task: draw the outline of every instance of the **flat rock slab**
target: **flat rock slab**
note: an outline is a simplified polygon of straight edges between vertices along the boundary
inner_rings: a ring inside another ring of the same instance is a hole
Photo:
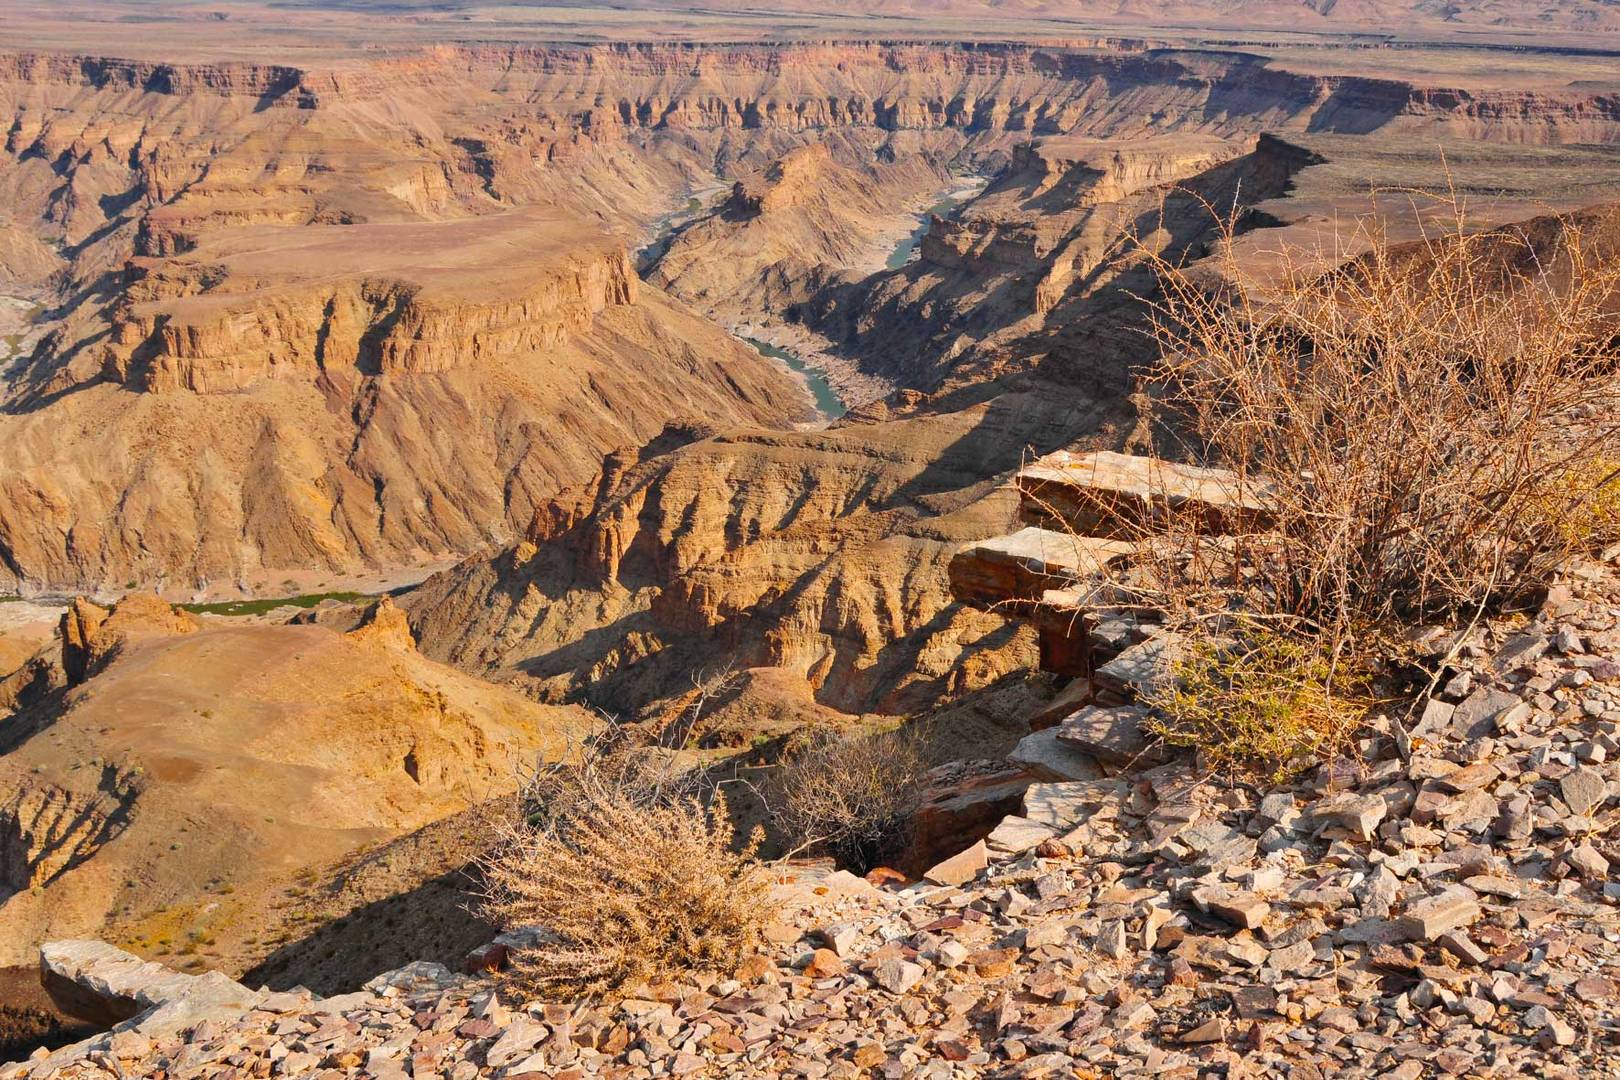
[[[98,1025],[111,1026],[166,1006],[188,1001],[193,1007],[248,1008],[261,996],[216,971],[192,977],[139,958],[103,942],[91,940],[70,940],[45,943],[40,950],[41,983],[54,1002],[66,1013]]]
[[[1056,729],[1056,740],[1100,761],[1122,767],[1140,764],[1158,764],[1168,759],[1164,749],[1142,729],[1149,714],[1146,710],[1132,706],[1086,706],[1060,722]]]
[[[1061,726],[1037,731],[1022,739],[1008,757],[1010,762],[1038,778],[1061,781],[1091,780],[1102,778],[1103,772],[1097,760],[1076,747],[1059,741]]]
[[[1021,470],[1015,479],[1020,497],[1020,514],[1025,520],[1044,525],[1061,522],[1082,535],[1140,537],[1154,531],[1167,515],[1190,516],[1208,533],[1249,532],[1266,526],[1272,520],[1263,483],[1244,481],[1234,472],[1172,463],[1146,457],[1109,452],[1083,453],[1057,450]]]
[[[1439,894],[1422,899],[1411,905],[1396,923],[1401,937],[1408,941],[1430,942],[1447,933],[1462,929],[1482,917],[1482,911],[1473,892],[1466,888],[1455,886]]]
[[[1094,575],[1109,562],[1130,553],[1135,545],[1116,539],[1086,537],[1031,526],[1014,533],[970,544],[954,555],[948,571],[953,595],[960,601],[986,607],[1007,603],[1033,604],[1049,590],[1060,590]]]
[[[923,875],[924,879],[935,884],[950,886],[961,885],[971,880],[988,865],[989,855],[986,842],[982,840],[965,850],[933,866]]]
[[[1029,714],[1029,724],[1032,729],[1041,729],[1055,725],[1093,701],[1095,690],[1089,678],[1074,678],[1050,702]]]
[[[1591,768],[1583,766],[1575,769],[1560,779],[1559,786],[1560,794],[1574,815],[1587,816],[1607,799],[1607,784],[1604,775]]]
[[[1129,794],[1130,785],[1123,780],[1104,779],[1072,782],[1046,782],[1033,784],[1024,792],[1023,817],[1065,831],[1090,817],[1106,803],[1123,799]]]
[[[1097,669],[1092,682],[1099,695],[1106,694],[1127,701],[1164,688],[1173,677],[1174,666],[1180,657],[1183,648],[1181,636],[1168,632],[1162,632],[1126,649],[1112,660]]]
[[[1019,816],[1014,815],[1006,818],[986,837],[984,842],[990,854],[1003,857],[1015,856],[1034,848],[1057,834],[1057,830],[1048,825]]]
[[[1496,733],[1498,717],[1522,705],[1522,701],[1517,695],[1500,690],[1481,688],[1476,690],[1457,706],[1451,717],[1451,726],[1454,732],[1464,738],[1475,739]]]

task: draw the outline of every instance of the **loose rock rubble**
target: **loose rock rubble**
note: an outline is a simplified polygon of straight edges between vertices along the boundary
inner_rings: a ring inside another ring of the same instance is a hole
[[[0,1069],[0,1080],[47,1077],[583,1078],[722,1077],[1248,1077],[1325,1078],[1467,1076],[1620,1077],[1620,583],[1613,567],[1592,566],[1552,592],[1535,619],[1423,640],[1436,657],[1453,656],[1439,695],[1409,732],[1394,725],[1358,745],[1358,758],[1324,766],[1288,787],[1263,792],[1200,777],[1186,760],[1029,786],[1020,808],[979,844],[914,884],[878,887],[844,873],[803,873],[781,887],[787,903],[768,950],[732,975],[690,976],[613,1003],[522,1003],[500,999],[494,982],[421,963],[374,980],[364,992],[322,1002],[303,992],[268,994],[237,1016],[159,1035],[121,1029],[48,1059]]]

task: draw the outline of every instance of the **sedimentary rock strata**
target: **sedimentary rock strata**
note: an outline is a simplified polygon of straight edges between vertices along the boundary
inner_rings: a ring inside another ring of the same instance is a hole
[[[1610,140],[1616,129],[1615,102],[1599,90],[1461,90],[1305,73],[1242,54],[993,45],[851,43],[722,47],[673,43],[593,46],[460,46],[300,65],[222,60],[188,63],[17,50],[0,61],[6,290],[41,301],[25,353],[6,369],[0,447],[13,466],[0,489],[0,578],[8,588],[260,586],[291,570],[390,572],[456,556],[514,535],[548,496],[590,477],[605,452],[645,442],[673,418],[695,414],[723,424],[797,420],[804,403],[782,373],[630,279],[624,254],[630,235],[702,183],[740,181],[736,204],[671,254],[659,282],[737,317],[778,312],[805,320],[864,358],[888,351],[881,378],[932,388],[938,364],[872,330],[875,322],[916,321],[929,356],[953,358],[1009,321],[1075,319],[1108,230],[1074,220],[1192,175],[1213,175],[1260,130],[1355,134],[1413,131],[1537,143]],[[868,258],[857,239],[891,207],[903,232],[907,204],[950,165],[995,172],[1010,161],[1028,213],[1060,210],[1030,236],[984,209],[933,231],[924,256],[931,273],[981,274],[1003,257],[1037,260],[988,298],[910,276],[866,289],[842,276]],[[1258,163],[1286,156],[1256,151],[1243,158],[1247,189],[1282,195]],[[963,381],[981,380],[1000,361],[967,362]]]

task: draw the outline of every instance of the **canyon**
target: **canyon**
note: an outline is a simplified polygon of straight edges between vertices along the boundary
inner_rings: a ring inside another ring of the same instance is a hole
[[[1620,96],[1605,5],[1361,4],[1010,5],[724,6],[277,5],[73,3],[76,20],[0,3],[0,599],[0,748],[0,966],[27,965],[47,938],[95,936],[180,967],[335,993],[428,952],[448,963],[486,928],[463,919],[476,815],[609,723],[681,735],[698,761],[763,765],[797,736],[927,720],[945,758],[992,760],[987,789],[1057,692],[1039,627],[963,597],[953,560],[1024,525],[1014,473],[1043,454],[1151,449],[1138,369],[1152,359],[1153,260],[1212,269],[1225,229],[1257,278],[1285,245],[1343,261],[1332,243],[1346,221],[1415,237],[1437,211],[1414,192],[1449,191],[1485,226],[1615,202],[1620,188]],[[297,596],[311,605],[227,616],[201,604]]]
[[[591,477],[605,453],[648,442],[672,419],[779,424],[811,415],[799,386],[687,309],[736,325],[819,304],[839,311],[791,320],[842,341],[889,310],[889,297],[839,298],[884,263],[884,210],[928,205],[958,171],[1061,167],[1055,140],[1131,140],[1160,162],[1113,167],[1146,191],[1194,173],[1201,150],[1170,147],[1183,135],[1240,141],[1257,133],[1431,138],[1536,147],[1607,143],[1620,120],[1620,98],[1600,91],[1486,92],[1294,73],[1243,54],[852,43],[840,46],[450,48],[308,69],[229,63],[205,67],[12,52],[0,64],[0,114],[6,119],[8,296],[41,306],[28,328],[32,348],[8,360],[0,440],[10,467],[0,493],[0,584],[22,593],[120,589],[128,581],[178,590],[254,590],[312,571],[330,578],[428,567],[518,535],[544,500]],[[721,213],[686,225],[641,285],[626,258],[632,238],[690,189],[724,174],[740,176]],[[884,385],[932,389],[901,357],[863,366]],[[924,241],[930,265],[945,265],[944,246],[975,242],[944,230]],[[1054,303],[1077,252],[1067,253],[1039,303]],[[497,418],[468,441],[444,436],[484,415]],[[956,360],[955,341],[909,347]],[[887,232],[908,228],[892,210]]]

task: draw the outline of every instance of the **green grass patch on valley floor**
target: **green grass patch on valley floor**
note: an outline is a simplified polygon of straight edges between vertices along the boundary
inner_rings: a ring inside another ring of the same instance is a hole
[[[328,599],[348,603],[363,602],[374,598],[372,594],[341,591],[287,597],[185,604],[179,605],[185,610],[192,613],[225,616],[243,616],[262,615],[281,607],[313,608]]]

